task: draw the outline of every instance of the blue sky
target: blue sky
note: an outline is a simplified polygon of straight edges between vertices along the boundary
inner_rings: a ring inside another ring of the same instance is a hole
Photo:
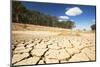
[[[55,4],[45,3],[31,2],[22,2],[22,3],[27,9],[32,10],[36,10],[43,13],[48,14],[52,16],[56,16],[57,17],[61,20],[66,19],[66,20],[70,20],[74,21],[76,25],[76,29],[85,29],[83,28],[87,29],[90,29],[90,26],[95,23],[95,14],[96,10],[95,12],[95,6],[88,6],[84,5],[86,6],[78,5],[64,4]]]

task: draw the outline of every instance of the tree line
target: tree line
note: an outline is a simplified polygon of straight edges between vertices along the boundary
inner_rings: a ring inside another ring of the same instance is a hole
[[[21,2],[22,1],[12,1],[12,22],[17,23],[30,24],[39,25],[46,26],[55,27],[66,28],[71,29],[75,27],[75,23],[69,20],[70,21],[58,21],[58,18],[57,17],[48,15],[35,10],[30,10],[25,7]]]
[[[92,24],[94,25],[91,25],[91,30],[94,31],[96,30],[96,24]]]

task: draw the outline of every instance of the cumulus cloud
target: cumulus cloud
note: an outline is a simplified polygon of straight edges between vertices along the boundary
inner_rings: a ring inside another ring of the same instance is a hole
[[[59,16],[60,19],[69,19],[69,17],[67,16]]]
[[[69,17],[67,16],[60,16],[58,17],[59,21],[65,21],[69,20]]]
[[[74,7],[69,9],[65,12],[66,15],[71,16],[76,16],[82,14],[84,12],[78,7]]]

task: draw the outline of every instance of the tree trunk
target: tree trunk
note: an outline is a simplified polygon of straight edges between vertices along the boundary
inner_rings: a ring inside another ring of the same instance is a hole
[[[19,22],[18,13],[16,16],[16,22]]]

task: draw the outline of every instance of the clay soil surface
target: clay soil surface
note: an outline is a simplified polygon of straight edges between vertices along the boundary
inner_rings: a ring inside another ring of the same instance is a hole
[[[36,25],[22,24],[17,23],[13,23],[12,26],[12,64],[15,65],[30,65],[41,64],[64,63],[72,62],[89,61],[93,61],[97,60],[94,58],[96,57],[95,52],[96,52],[95,45],[95,33],[93,32],[74,31],[69,29],[65,29],[52,27],[48,27]]]

